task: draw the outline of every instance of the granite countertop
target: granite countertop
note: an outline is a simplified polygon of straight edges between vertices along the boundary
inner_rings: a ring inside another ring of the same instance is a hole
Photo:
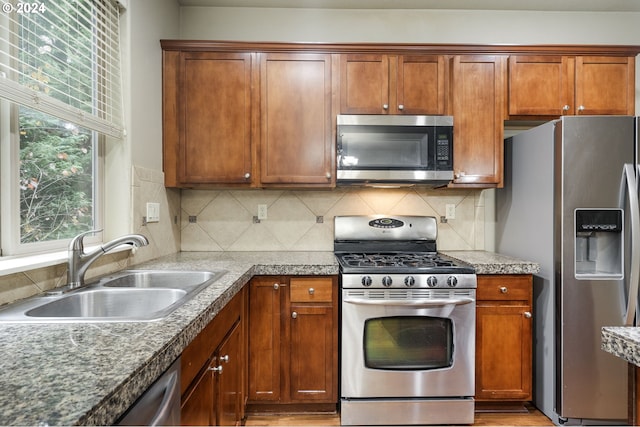
[[[631,363],[640,366],[640,327],[626,326],[628,327],[603,327],[601,332],[602,340],[601,348],[606,351]]]
[[[333,252],[253,253],[196,253],[184,252],[135,266],[136,269],[229,270],[226,274],[163,320],[147,322],[107,323],[24,324],[0,324],[0,425],[111,425],[137,398],[182,352],[187,345],[236,293],[255,275],[329,275],[339,273]]]
[[[226,274],[164,319],[150,322],[101,323],[19,324],[0,324],[0,370],[0,425],[110,425],[168,368],[190,342],[216,315],[233,296],[255,275],[337,275],[340,269],[332,252],[183,252],[134,266],[138,269],[226,270]],[[479,274],[527,274],[538,272],[536,264],[482,251],[450,251],[445,254],[474,265]]]
[[[511,257],[491,252],[483,251],[441,251],[442,253],[451,257],[467,263],[473,265],[477,274],[534,274],[540,272],[540,265],[534,262],[526,261]]]

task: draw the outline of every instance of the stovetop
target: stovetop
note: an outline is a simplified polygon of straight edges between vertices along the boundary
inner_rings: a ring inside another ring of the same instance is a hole
[[[336,253],[342,273],[347,274],[444,274],[474,274],[476,270],[471,266],[435,252],[423,252],[391,253],[379,252],[375,253]]]

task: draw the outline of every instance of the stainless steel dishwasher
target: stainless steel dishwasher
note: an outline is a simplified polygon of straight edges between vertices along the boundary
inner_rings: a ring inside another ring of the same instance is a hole
[[[178,358],[167,370],[161,377],[156,380],[116,423],[117,425],[156,426],[180,425],[180,358]]]

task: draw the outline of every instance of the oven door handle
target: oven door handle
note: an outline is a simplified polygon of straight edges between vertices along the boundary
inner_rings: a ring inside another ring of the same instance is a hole
[[[378,299],[374,300],[353,298],[345,298],[343,302],[358,305],[374,305],[378,306],[382,305],[387,306],[416,307],[414,308],[454,305],[462,305],[474,303],[476,299],[470,298],[459,298],[441,299],[419,300],[391,300],[387,299],[379,300]]]

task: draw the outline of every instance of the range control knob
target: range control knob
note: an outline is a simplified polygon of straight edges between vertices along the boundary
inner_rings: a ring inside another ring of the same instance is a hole
[[[388,287],[390,287],[392,284],[392,280],[390,276],[386,276],[382,278],[382,282],[383,286]]]
[[[409,287],[413,287],[415,284],[415,280],[413,276],[407,276],[406,278],[405,276],[404,282],[405,286]]]
[[[458,279],[454,276],[449,276],[447,279],[447,284],[449,287],[453,287],[457,286],[458,282]]]
[[[437,278],[434,276],[429,276],[426,282],[429,287],[433,287],[437,286]]]
[[[361,281],[362,285],[366,287],[370,287],[372,284],[372,280],[370,276],[363,276],[361,279]]]

